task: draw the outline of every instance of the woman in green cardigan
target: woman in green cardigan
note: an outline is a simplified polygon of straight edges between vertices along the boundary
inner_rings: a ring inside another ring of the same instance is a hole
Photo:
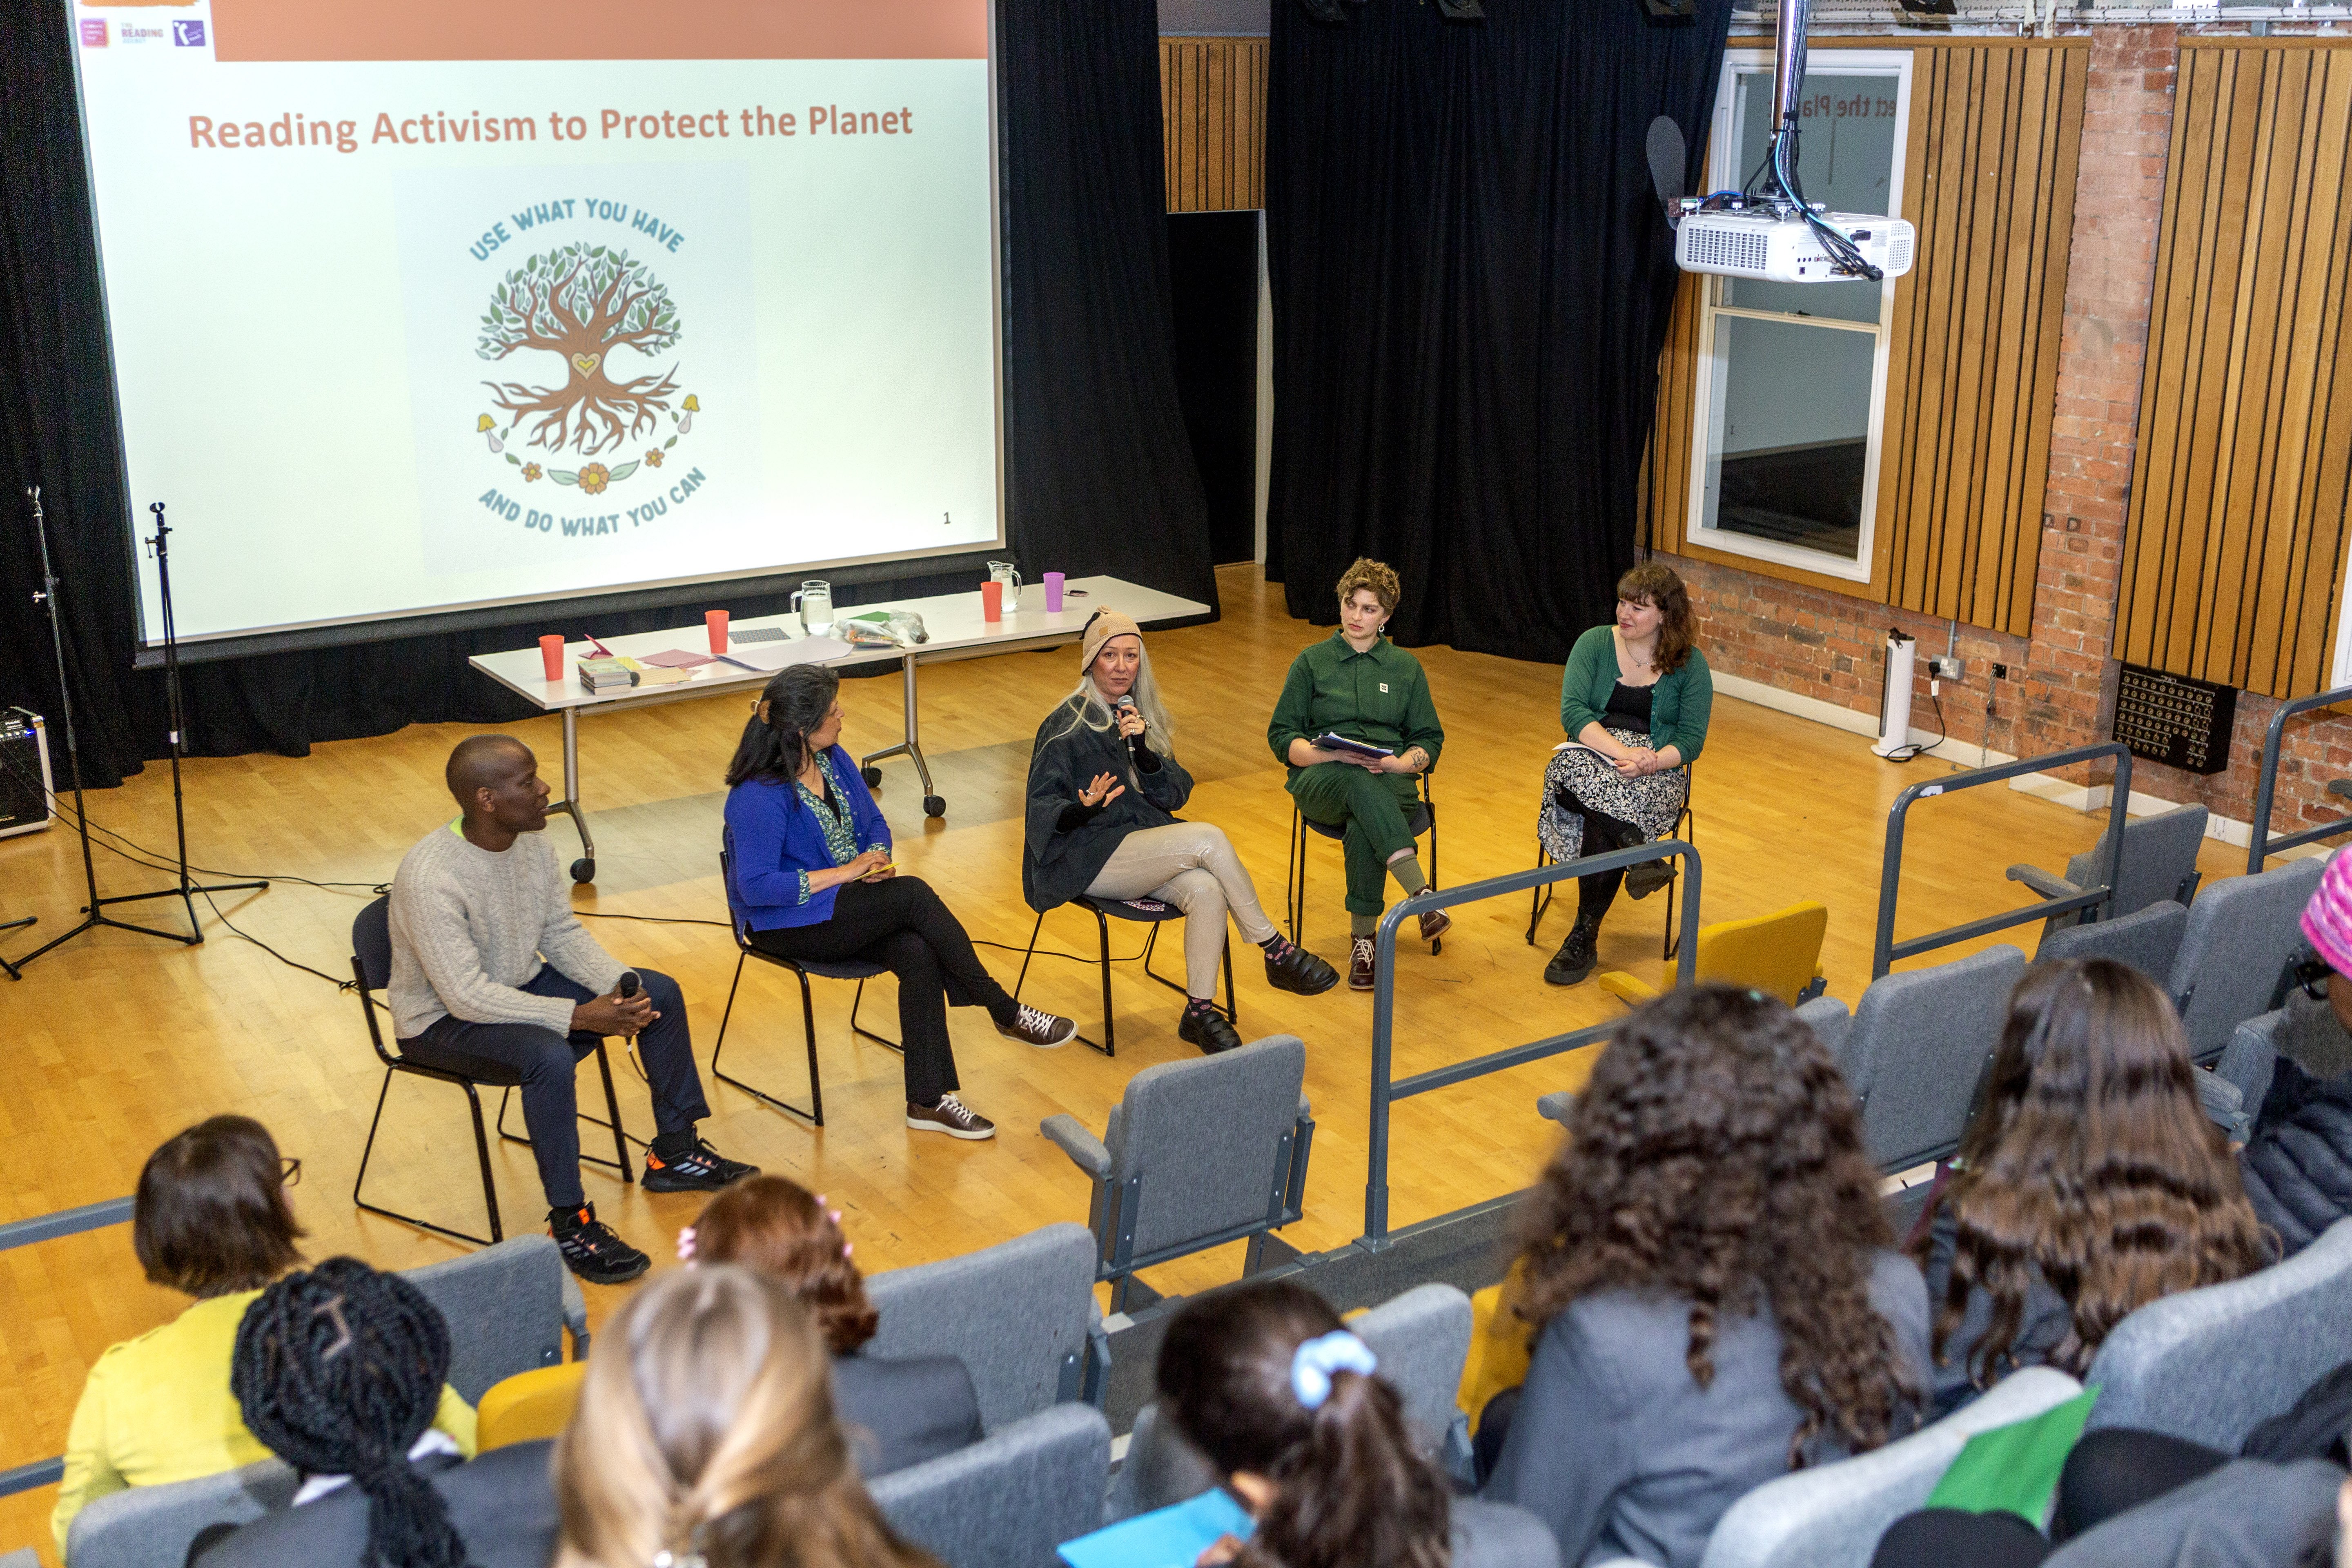
[[[1688,766],[1704,746],[1714,692],[1706,661],[1696,646],[1696,625],[1685,586],[1675,571],[1653,560],[1620,578],[1614,624],[1591,628],[1578,639],[1566,664],[1560,718],[1567,737],[1548,768],[1538,821],[1539,838],[1555,863],[1639,844],[1670,834],[1688,798]],[[1570,986],[1585,979],[1595,966],[1597,931],[1621,884],[1638,900],[1671,881],[1674,863],[1663,860],[1579,879],[1579,910],[1574,926],[1544,971],[1547,982]]]

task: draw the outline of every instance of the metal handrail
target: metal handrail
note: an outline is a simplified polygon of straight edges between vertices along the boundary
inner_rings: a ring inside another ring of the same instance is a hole
[[[0,1225],[0,1252],[130,1221],[132,1216],[133,1198],[125,1197]],[[0,1497],[6,1497],[62,1480],[63,1458],[55,1457],[0,1472]]]
[[[1890,810],[1882,868],[1878,917],[1874,949],[1873,979],[1886,975],[1893,963],[1980,935],[2110,902],[2116,881],[2129,797],[2132,756],[2124,742],[2110,742],[1960,773],[1913,785],[1900,793]],[[2106,834],[2105,864],[2099,884],[2070,896],[2045,900],[2015,911],[1969,921],[1896,943],[1893,932],[1898,895],[1906,816],[1916,801],[2036,773],[2110,757],[2116,761]]]
[[[2352,814],[2284,837],[2273,838],[2269,832],[2285,722],[2296,713],[2352,701],[2352,686],[2325,691],[2283,703],[2274,713],[2266,733],[2252,816],[2248,868],[2249,876],[2261,873],[2267,857],[2352,829]]]
[[[1675,984],[1687,984],[1694,977],[1701,886],[1701,863],[1696,850],[1684,840],[1668,838],[1440,890],[1432,889],[1401,902],[1386,911],[1378,928],[1364,1235],[1357,1245],[1376,1252],[1389,1246],[1388,1184],[1390,1111],[1392,1101],[1514,1068],[1608,1038],[1619,1026],[1613,1021],[1541,1039],[1396,1080],[1391,1078],[1396,933],[1405,917],[1520,892],[1571,878],[1619,870],[1652,861],[1679,857],[1685,865]]]

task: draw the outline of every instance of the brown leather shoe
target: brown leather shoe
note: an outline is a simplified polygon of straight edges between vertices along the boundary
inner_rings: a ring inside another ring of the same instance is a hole
[[[1423,941],[1433,942],[1448,931],[1453,923],[1450,915],[1443,910],[1425,911],[1418,917],[1420,936]]]
[[[907,1103],[906,1122],[910,1130],[943,1132],[951,1137],[967,1141],[983,1141],[994,1137],[995,1123],[967,1108],[953,1093],[943,1095],[936,1106],[926,1108],[912,1102]]]
[[[1376,987],[1377,943],[1373,937],[1359,936],[1351,939],[1351,955],[1349,976],[1349,989],[1369,992]]]

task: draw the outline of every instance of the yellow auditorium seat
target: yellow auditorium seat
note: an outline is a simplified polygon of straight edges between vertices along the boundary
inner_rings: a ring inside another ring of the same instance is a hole
[[[1693,978],[1698,983],[1719,983],[1747,987],[1776,996],[1792,1005],[1818,991],[1822,978],[1818,963],[1825,933],[1828,911],[1819,901],[1804,900],[1766,916],[1706,924],[1698,930]],[[1612,971],[1598,976],[1600,989],[1633,1006],[1659,995],[1658,989],[1629,973]]]
[[[586,1362],[575,1361],[559,1365],[537,1368],[509,1376],[485,1391],[477,1411],[478,1450],[482,1452],[526,1442],[556,1437],[568,1424],[577,1402]]]
[[[1503,1390],[1524,1384],[1529,1367],[1531,1327],[1515,1310],[1523,1290],[1524,1259],[1515,1259],[1503,1283],[1472,1293],[1473,1331],[1457,1400],[1475,1435],[1487,1402]]]

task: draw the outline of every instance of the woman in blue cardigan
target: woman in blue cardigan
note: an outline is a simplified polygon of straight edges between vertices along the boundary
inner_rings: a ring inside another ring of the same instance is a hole
[[[1548,767],[1538,820],[1539,839],[1555,862],[1640,844],[1670,834],[1688,799],[1688,765],[1705,744],[1713,695],[1707,661],[1696,646],[1696,625],[1685,585],[1673,569],[1653,560],[1620,578],[1614,623],[1589,629],[1575,643],[1564,672],[1560,719],[1567,738]],[[1576,923],[1544,971],[1547,982],[1570,986],[1584,980],[1595,966],[1598,929],[1621,884],[1637,900],[1666,885],[1674,874],[1673,862],[1664,859],[1624,870],[1580,878]]]
[[[946,1004],[986,1007],[1000,1034],[1045,1048],[1063,1046],[1075,1033],[1076,1022],[1018,1003],[984,969],[961,924],[925,881],[894,873],[889,828],[848,753],[836,743],[844,719],[834,671],[803,664],[782,670],[767,686],[726,773],[725,837],[730,865],[730,911],[754,948],[781,957],[835,962],[854,959],[887,965],[898,977],[908,1127],[969,1140],[992,1138],[995,1124],[961,1103],[946,1020]]]

